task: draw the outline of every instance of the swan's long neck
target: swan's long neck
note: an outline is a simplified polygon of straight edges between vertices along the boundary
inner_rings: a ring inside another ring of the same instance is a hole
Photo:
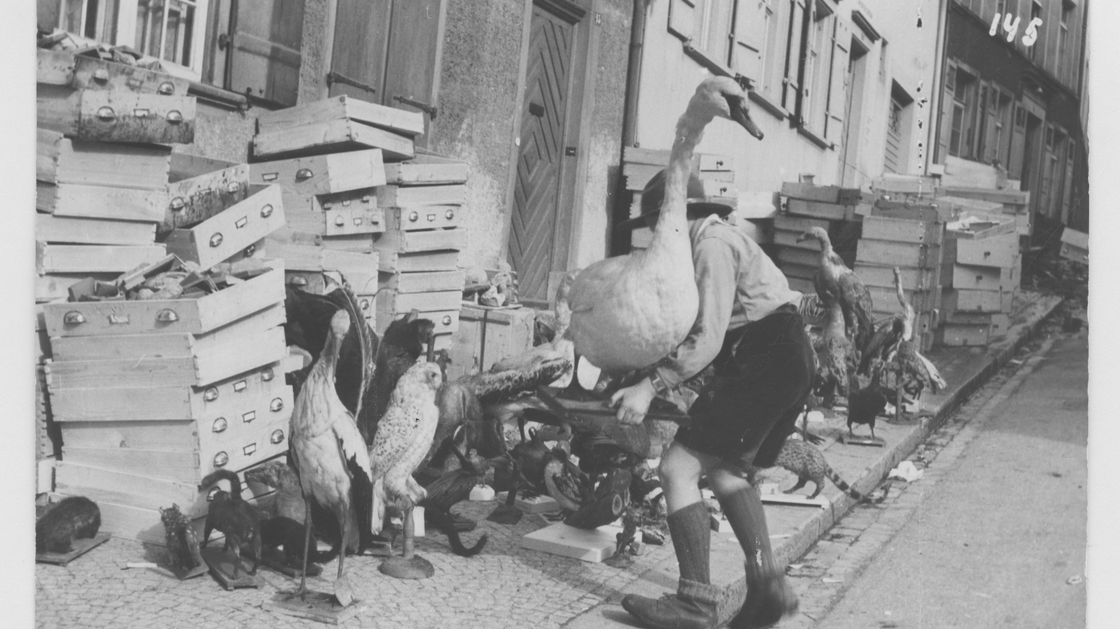
[[[904,326],[903,335],[903,339],[909,341],[913,335],[913,329],[915,314],[913,309],[910,304],[906,301],[903,290],[900,276],[896,275],[895,280],[896,295],[903,311],[903,320]]]
[[[839,301],[833,301],[830,307],[827,323],[827,327],[824,333],[825,338],[845,338],[845,322],[841,306]]]
[[[675,140],[671,150],[665,178],[665,193],[650,248],[670,246],[680,238],[680,234],[687,233],[687,183],[689,179],[693,154],[702,137],[704,129],[713,117],[699,115],[691,111],[687,111],[678,121]]]

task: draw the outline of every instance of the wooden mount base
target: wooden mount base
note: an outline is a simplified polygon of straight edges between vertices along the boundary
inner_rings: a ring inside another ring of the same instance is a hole
[[[57,553],[45,552],[36,554],[36,561],[42,563],[47,563],[65,566],[71,561],[109,540],[111,536],[109,533],[98,533],[93,538],[79,539],[73,540],[72,549],[69,553]]]
[[[885,447],[885,442],[881,438],[863,437],[856,436],[854,437],[841,433],[838,440],[841,444],[848,445],[854,445],[880,447]]]
[[[386,559],[379,567],[379,571],[393,578],[418,580],[433,577],[435,572],[434,566],[424,558],[415,555],[408,559],[399,556]]]
[[[246,564],[251,561],[248,557],[244,557],[236,579],[232,577],[234,568],[233,557],[231,553],[227,553],[215,547],[209,547],[201,550],[202,557],[209,567],[210,572],[224,589],[229,590],[240,588],[259,588],[263,580],[257,575],[250,575]]]
[[[319,592],[308,592],[303,600],[292,592],[277,592],[273,598],[262,603],[262,608],[293,616],[327,624],[338,625],[353,617],[367,608],[361,601],[353,601],[350,605],[344,606],[339,605],[336,598],[330,594]]]

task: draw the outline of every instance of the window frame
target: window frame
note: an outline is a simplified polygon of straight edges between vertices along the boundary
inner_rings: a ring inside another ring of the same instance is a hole
[[[115,0],[116,18],[113,22],[114,31],[107,33],[103,31],[109,30],[107,21],[97,25],[93,37],[89,37],[83,32],[66,31],[80,40],[116,46],[126,46],[143,53],[144,47],[136,42],[137,21],[141,0]],[[161,64],[172,73],[197,82],[201,81],[206,53],[206,39],[209,22],[208,15],[211,0],[176,0],[194,6],[194,13],[189,51],[190,64],[185,65],[158,57]],[[83,17],[86,13],[90,0],[61,0],[59,12],[58,28],[65,30],[66,11],[72,4],[81,3]],[[105,6],[104,0],[99,3],[99,10]],[[167,26],[166,10],[163,25]],[[161,35],[161,47],[165,44]],[[83,24],[79,30],[86,30]]]

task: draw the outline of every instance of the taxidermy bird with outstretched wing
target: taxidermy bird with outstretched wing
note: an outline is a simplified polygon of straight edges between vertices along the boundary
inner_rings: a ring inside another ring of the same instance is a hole
[[[798,242],[811,239],[817,240],[821,248],[818,269],[814,279],[816,291],[826,309],[834,302],[838,302],[841,306],[848,338],[857,350],[861,351],[873,333],[873,324],[872,315],[873,305],[870,292],[859,278],[834,251],[827,231],[820,227],[813,227],[798,238]]]
[[[760,140],[764,135],[750,118],[747,93],[732,79],[725,77],[709,77],[700,84],[678,122],[665,176],[665,194],[649,248],[596,262],[579,272],[570,288],[569,301],[572,313],[570,332],[576,353],[607,372],[621,372],[645,368],[664,358],[685,338],[695,322],[699,305],[687,219],[687,187],[693,154],[706,126],[717,117],[734,121]]]
[[[403,510],[407,510],[427,496],[426,491],[411,476],[430,449],[440,413],[436,404],[436,394],[443,380],[439,365],[420,359],[402,375],[394,388],[388,409],[378,424],[369,453],[373,483],[373,533],[380,533],[388,502],[392,500],[405,502]]]

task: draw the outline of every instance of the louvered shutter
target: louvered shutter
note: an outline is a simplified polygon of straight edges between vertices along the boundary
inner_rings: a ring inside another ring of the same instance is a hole
[[[1015,106],[1014,122],[1012,126],[1011,144],[1008,168],[1008,176],[1012,179],[1020,180],[1024,161],[1024,155],[1026,139],[1026,123],[1027,111],[1020,103]]]
[[[936,162],[942,164],[946,163],[949,152],[953,121],[953,110],[955,95],[955,83],[957,71],[957,65],[950,60],[946,65],[944,87],[941,103],[941,107]]]
[[[800,99],[801,73],[805,51],[802,46],[803,38],[806,26],[806,13],[804,0],[789,0],[790,6],[788,39],[789,43],[786,59],[784,81],[784,88],[782,96],[782,107],[796,115]]]
[[[696,0],[669,0],[668,31],[683,40],[694,38],[694,21],[696,14]]]
[[[848,98],[849,80],[848,66],[851,43],[851,29],[847,21],[837,16],[834,19],[832,62],[828,94],[827,111],[825,123],[825,138],[834,144],[839,144],[843,136],[844,116],[845,109]]]
[[[442,45],[446,12],[445,6],[446,0],[394,0],[390,29],[384,89],[383,105],[425,113],[425,130],[429,130],[433,116],[438,114],[438,92]],[[424,146],[428,133],[416,139],[419,146]]]
[[[1000,95],[999,91],[994,84],[988,84],[987,93],[985,135],[984,142],[984,151],[981,157],[983,162],[990,164],[994,162],[998,157],[997,127],[998,121],[998,104],[1000,99]]]
[[[733,70],[761,85],[763,78],[763,46],[765,45],[768,26],[767,17],[768,6],[773,0],[739,0],[735,12],[735,20],[730,65]]]
[[[284,106],[295,105],[298,93],[304,11],[304,0],[252,0],[238,3],[232,26],[232,53],[229,90],[244,93]]]

